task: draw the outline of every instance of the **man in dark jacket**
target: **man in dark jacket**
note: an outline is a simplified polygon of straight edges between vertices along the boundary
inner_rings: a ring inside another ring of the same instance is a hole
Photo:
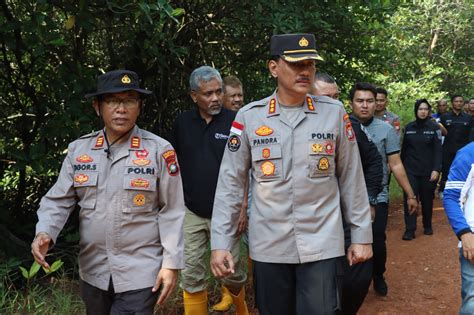
[[[370,140],[359,121],[354,117],[350,117],[352,126],[355,133],[361,159],[366,186],[368,194],[372,217],[373,220],[375,213],[375,207],[377,196],[382,190],[383,168],[382,163],[382,159],[375,144]],[[346,260],[342,259],[344,266],[344,276],[342,292],[342,310],[343,314],[356,314],[361,306],[367,294],[372,278],[373,263],[372,259],[350,266]],[[339,101],[340,92],[334,79],[329,74],[318,72],[315,76],[314,84],[311,93],[317,96],[327,96]],[[345,239],[345,246],[346,252],[350,244],[351,236],[350,229],[343,220]]]

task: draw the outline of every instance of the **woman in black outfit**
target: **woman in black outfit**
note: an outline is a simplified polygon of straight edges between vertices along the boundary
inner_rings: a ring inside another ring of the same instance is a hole
[[[424,235],[433,235],[432,222],[432,213],[434,193],[441,168],[442,157],[441,136],[441,132],[437,123],[430,119],[431,106],[426,99],[421,99],[416,101],[414,109],[416,120],[409,123],[406,127],[402,147],[401,159],[406,170],[409,181],[422,207]],[[416,213],[411,215],[408,212],[406,195],[404,195],[405,221],[406,229],[402,239],[405,240],[411,240],[415,238],[416,222],[417,218]]]

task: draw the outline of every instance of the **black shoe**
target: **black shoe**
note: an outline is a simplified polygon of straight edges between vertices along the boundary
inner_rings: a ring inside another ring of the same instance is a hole
[[[388,291],[388,287],[383,276],[375,276],[373,279],[373,287],[376,293],[381,296],[387,296]]]
[[[433,230],[430,226],[429,228],[424,228],[424,234],[427,235],[433,235]]]
[[[415,237],[415,232],[413,231],[406,230],[402,238],[404,240],[409,241],[414,239]]]

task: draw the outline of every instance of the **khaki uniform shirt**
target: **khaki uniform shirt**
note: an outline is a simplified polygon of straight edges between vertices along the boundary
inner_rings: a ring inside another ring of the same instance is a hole
[[[220,249],[230,250],[236,239],[236,232],[244,185],[249,169],[252,169],[253,182],[252,191],[252,201],[249,225],[249,246],[252,259],[263,262],[276,263],[305,263],[344,255],[344,237],[342,224],[341,207],[351,231],[352,243],[370,244],[372,240],[371,221],[368,200],[357,143],[348,116],[339,102],[308,96],[303,106],[304,112],[292,125],[281,111],[275,94],[268,98],[249,104],[239,111],[233,124],[221,166],[214,205],[212,223],[211,246],[213,250]]]
[[[70,144],[58,178],[56,183],[42,199],[38,213],[39,221],[36,228],[36,233],[45,232],[51,236],[54,243],[76,203],[80,206],[80,251],[79,258],[80,276],[86,282],[102,290],[108,290],[110,276],[116,293],[150,287],[154,285],[158,273],[161,268],[180,269],[184,268],[183,245],[183,235],[184,205],[181,179],[175,153],[171,145],[163,139],[136,126],[127,142],[120,146],[113,156],[107,157],[104,135],[102,131],[84,136]]]

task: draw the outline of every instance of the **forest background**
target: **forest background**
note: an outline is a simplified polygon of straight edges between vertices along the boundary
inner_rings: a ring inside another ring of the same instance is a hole
[[[205,64],[216,67],[223,75],[236,75],[243,81],[246,103],[271,94],[275,86],[266,68],[270,35],[299,32],[315,34],[317,49],[326,61],[317,65],[318,69],[334,76],[342,90],[342,100],[346,100],[349,88],[355,81],[367,81],[388,89],[390,101],[389,108],[401,116],[403,125],[413,120],[413,104],[417,98],[428,98],[434,106],[435,100],[454,94],[474,97],[474,0],[387,1],[297,0],[293,1],[259,0],[228,1],[204,0],[185,1],[147,0],[0,0],[0,134],[0,263],[1,289],[22,288],[24,284],[14,272],[19,264],[30,265],[29,245],[34,236],[36,213],[40,199],[55,182],[68,142],[101,127],[89,101],[83,95],[95,89],[97,75],[109,70],[121,68],[137,71],[142,79],[141,85],[155,93],[149,98],[139,122],[141,127],[166,137],[176,114],[193,106],[188,95],[188,79],[192,69]],[[75,273],[77,249],[77,215],[73,213],[52,255],[64,259],[66,273]]]

